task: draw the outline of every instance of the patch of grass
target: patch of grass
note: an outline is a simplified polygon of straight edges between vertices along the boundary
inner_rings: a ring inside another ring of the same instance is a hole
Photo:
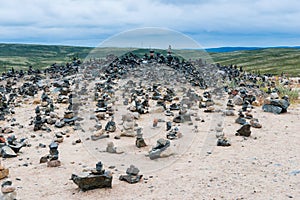
[[[289,97],[289,99],[291,103],[295,103],[298,99],[299,97],[299,91],[300,93],[299,89],[294,89],[292,90],[291,88],[282,86],[283,85],[279,85],[276,87],[278,90],[279,96],[282,97],[286,95],[290,96]]]

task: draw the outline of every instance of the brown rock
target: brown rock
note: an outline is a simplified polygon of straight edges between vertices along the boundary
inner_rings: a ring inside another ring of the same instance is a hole
[[[1,167],[2,169],[0,171],[0,179],[6,178],[9,174],[9,169],[7,169],[2,166]]]
[[[41,100],[39,99],[34,99],[33,102],[34,105],[40,104],[41,102]]]
[[[258,106],[256,107],[261,106],[261,104],[258,100],[254,101],[252,103],[253,106]]]
[[[41,104],[42,107],[45,107],[49,105],[50,104],[46,101],[43,101]]]
[[[7,185],[3,187],[2,186],[1,191],[3,193],[10,193],[15,191],[17,189],[13,186]]]
[[[40,158],[40,163],[46,163],[48,161],[48,157],[46,156],[44,156]]]
[[[264,99],[264,104],[268,104],[267,105],[271,104],[271,100],[270,97],[268,97]]]
[[[56,167],[61,166],[61,162],[58,160],[52,160],[47,162],[47,167]]]

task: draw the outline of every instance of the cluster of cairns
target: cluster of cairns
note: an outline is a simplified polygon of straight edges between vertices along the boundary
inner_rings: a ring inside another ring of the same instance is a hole
[[[183,92],[186,93],[182,100],[177,96],[174,88],[158,82],[149,83],[141,81],[136,82],[132,80],[127,81],[122,88],[123,106],[127,106],[129,113],[122,116],[122,120],[120,124],[116,123],[114,117],[116,109],[114,108],[115,96],[116,91],[120,86],[116,87],[117,80],[130,73],[131,70],[136,72],[135,76],[138,76],[140,66],[147,63],[156,64],[160,64],[183,72],[185,78],[194,86],[199,86],[202,88],[207,88],[204,78],[192,63],[180,60],[169,53],[166,59],[162,54],[152,55],[149,58],[146,54],[142,59],[132,54],[125,55],[121,58],[115,58],[107,67],[103,69],[105,75],[98,73],[94,66],[102,65],[102,61],[93,60],[87,63],[84,73],[84,76],[92,79],[93,75],[100,77],[100,81],[97,81],[94,86],[94,94],[93,99],[96,103],[96,108],[94,112],[95,126],[95,132],[91,136],[91,140],[95,141],[101,139],[110,137],[111,133],[117,132],[117,126],[120,125],[120,134],[114,138],[119,139],[123,136],[136,138],[135,144],[137,148],[141,148],[147,146],[143,136],[142,129],[137,122],[140,118],[140,115],[147,115],[151,112],[163,112],[168,117],[173,118],[166,123],[167,127],[166,139],[171,140],[181,138],[182,134],[179,130],[177,126],[172,125],[172,123],[177,124],[188,122],[192,123],[192,115],[189,110],[194,106],[198,107],[196,103],[200,99],[199,95],[192,89]],[[206,108],[211,112],[213,103],[210,95],[207,91],[208,97],[201,100],[205,105],[200,107]],[[116,148],[113,142],[108,142],[106,152],[113,153],[123,153]],[[87,85],[81,84],[77,91],[87,91]],[[158,127],[159,119],[153,119],[153,128]],[[205,121],[196,116],[196,121]],[[147,74],[152,80],[151,74]],[[203,65],[200,60],[198,64]]]
[[[100,160],[97,164],[96,162],[96,168],[88,169],[83,170],[81,173],[77,174],[72,174],[71,176],[71,180],[83,191],[85,191],[100,188],[111,188],[112,186],[112,182],[113,176],[111,172],[104,169],[103,168],[103,164]],[[144,176],[139,174],[140,170],[136,167],[134,165],[130,165],[130,166],[126,171],[126,175],[120,175],[119,180],[127,182],[131,184],[138,183],[142,178]]]
[[[55,102],[53,98],[51,90],[54,86],[46,82],[46,78],[55,79],[65,76],[73,75],[77,72],[78,64],[80,63],[75,62],[66,66],[51,65],[53,66],[44,70],[35,70],[30,66],[26,72],[22,70],[18,71],[13,68],[2,74],[0,78],[0,121],[5,123],[5,127],[0,126],[0,154],[3,159],[17,157],[22,148],[31,146],[28,142],[28,137],[23,137],[19,140],[18,136],[19,132],[24,132],[26,125],[23,125],[14,117],[21,114],[24,116],[28,115],[29,126],[32,127],[31,131],[53,131],[48,127],[54,125],[59,118],[57,113],[55,113]],[[9,170],[0,164],[0,179],[5,179],[1,186],[1,190],[0,199],[17,199],[16,194],[16,189],[12,184],[12,180],[6,179],[9,175]],[[58,154],[57,147],[54,143],[49,145],[50,153],[47,157],[48,167],[58,166]],[[17,113],[16,110],[24,105],[28,104],[32,99],[33,101],[32,105],[37,105],[35,108],[35,116],[30,118],[30,113]],[[40,94],[42,95],[38,99],[34,99]],[[53,163],[55,160],[56,164]]]
[[[71,127],[75,131],[86,131],[83,127],[87,125],[92,132],[89,139],[97,141],[115,135],[114,139],[121,139],[121,137],[133,137],[132,144],[142,152],[149,145],[143,133],[143,127],[139,124],[143,115],[153,120],[151,130],[156,131],[160,130],[160,123],[165,123],[163,134],[146,154],[152,160],[172,155],[174,153],[170,151],[171,143],[183,137],[184,130],[180,129],[182,124],[194,125],[194,132],[198,132],[200,126],[198,122],[206,122],[197,114],[200,108],[206,113],[220,113],[216,100],[226,92],[228,96],[226,107],[223,111],[225,116],[239,116],[235,121],[241,126],[236,132],[236,136],[250,137],[252,128],[262,128],[261,124],[251,111],[258,106],[262,106],[259,98],[265,97],[263,108],[264,111],[278,114],[286,112],[290,104],[288,96],[284,96],[280,99],[271,75],[261,75],[245,72],[242,67],[230,66],[222,66],[218,64],[207,64],[204,60],[187,61],[173,54],[170,47],[166,56],[160,53],[156,53],[152,50],[141,58],[131,52],[121,57],[109,56],[105,59],[92,59],[84,63],[77,59],[65,65],[54,64],[44,70],[35,70],[31,67],[26,71],[12,69],[1,75],[0,96],[0,121],[4,121],[11,126],[1,127],[0,144],[2,158],[16,157],[22,147],[26,146],[27,142],[25,137],[18,141],[16,135],[8,135],[24,127],[13,117],[21,113],[16,113],[16,108],[32,98],[35,112],[29,124],[32,131],[41,133],[45,131],[51,133],[58,129],[49,146],[49,154],[41,157],[40,163],[47,163],[47,167],[57,167],[61,165],[59,158],[58,145],[63,139],[64,128]],[[96,188],[111,187],[112,175],[109,171],[105,171],[101,162],[96,164],[96,168],[78,175],[73,174],[71,178],[83,191]],[[131,165],[119,179],[132,183],[138,182],[142,177],[136,167]],[[217,136],[217,146],[231,146],[230,142],[224,133]],[[107,143],[106,152],[115,154],[124,153],[115,146],[111,140]],[[121,101],[122,106],[126,107],[126,114],[122,115],[120,123],[116,116],[120,115],[116,105]],[[153,118],[151,114],[162,113],[167,120]],[[7,191],[11,191],[11,181],[1,186]],[[267,95],[261,91],[259,87],[269,87]],[[2,169],[3,177],[7,177],[8,172]],[[203,94],[199,94],[195,88],[204,90]],[[86,117],[81,114],[93,110]],[[93,125],[85,124],[88,120],[92,121]],[[220,123],[217,128],[223,131]],[[1,192],[6,194],[15,193],[13,192]],[[228,86],[228,82],[232,82],[232,86]]]
[[[36,101],[41,104],[39,105],[37,105],[35,109],[35,113],[36,115],[30,125],[32,125],[34,126],[33,130],[35,131],[42,130],[49,132],[51,132],[51,130],[47,125],[54,125],[57,119],[57,115],[54,111],[54,105],[53,100],[49,97],[47,93],[49,93],[49,87],[46,86],[42,89],[44,90],[41,96],[41,97],[40,101]]]
[[[250,137],[251,133],[251,128],[262,128],[262,124],[258,121],[260,120],[254,116],[252,110],[256,107],[261,106],[263,103],[262,109],[266,112],[271,112],[276,114],[285,113],[290,105],[288,96],[283,96],[281,100],[279,97],[278,90],[276,89],[276,85],[274,80],[272,80],[272,75],[269,74],[261,75],[250,73],[244,73],[244,72],[241,66],[238,70],[237,66],[222,66],[218,65],[218,68],[224,72],[226,72],[222,74],[224,80],[228,80],[232,82],[234,86],[229,87],[228,85],[223,88],[228,94],[228,101],[226,105],[226,109],[224,111],[224,116],[234,116],[238,113],[238,117],[234,122],[242,126],[236,131],[236,136]],[[230,146],[231,144],[229,140],[223,135],[218,138],[217,145],[220,146]],[[265,93],[260,90],[260,87],[268,87],[268,91],[269,92]],[[238,105],[239,109],[235,110]]]

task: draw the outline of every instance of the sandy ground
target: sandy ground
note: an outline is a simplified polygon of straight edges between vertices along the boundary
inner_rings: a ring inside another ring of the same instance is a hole
[[[153,117],[143,115],[138,123],[144,128],[143,132],[146,142],[149,146],[139,150],[134,146],[135,138],[122,138],[118,140],[113,139],[114,133],[110,138],[96,141],[86,140],[88,135],[73,131],[71,127],[65,127],[61,130],[70,130],[69,135],[59,146],[60,158],[62,166],[55,168],[49,168],[44,164],[39,164],[40,157],[48,154],[48,148],[38,148],[39,143],[49,145],[58,129],[49,134],[43,131],[33,132],[33,127],[29,126],[30,116],[34,116],[35,105],[31,105],[32,99],[30,99],[28,104],[23,104],[20,108],[16,108],[16,113],[23,113],[14,116],[20,124],[25,125],[23,129],[14,129],[18,138],[28,137],[31,147],[24,147],[16,158],[2,159],[1,163],[10,170],[9,178],[13,181],[13,185],[17,187],[18,199],[26,200],[39,199],[118,199],[122,200],[129,199],[281,199],[300,199],[300,173],[292,173],[300,170],[300,137],[299,133],[300,125],[300,105],[294,105],[289,108],[288,113],[278,115],[263,112],[261,107],[255,107],[252,112],[254,117],[258,118],[263,126],[260,130],[252,128],[252,136],[245,139],[234,134],[240,125],[233,123],[238,116],[230,116],[222,118],[224,125],[224,134],[231,140],[232,146],[228,147],[217,147],[215,135],[212,130],[217,121],[217,114],[205,113],[201,110],[195,110],[206,122],[196,122],[193,117],[194,125],[198,125],[198,133],[186,122],[179,127],[183,134],[183,138],[170,142],[176,154],[170,157],[156,160],[151,160],[144,155],[155,143],[157,139],[165,135],[165,123],[159,123],[159,127],[155,129],[151,128]],[[104,162],[105,169],[112,165],[117,166],[113,171],[113,185],[111,189],[97,189],[84,192],[80,191],[70,179],[72,173],[79,173],[84,169],[94,167],[99,160]],[[137,166],[143,175],[143,180],[136,184],[130,184],[117,180],[130,164]],[[113,141],[118,148],[125,150],[124,154],[117,155],[100,152],[105,149],[107,141]],[[75,145],[71,143],[80,138],[83,142]],[[62,114],[66,106],[62,106],[57,112]],[[1,127],[5,125],[5,121],[0,123]],[[156,118],[165,116],[157,114]],[[121,121],[117,118],[117,125]],[[35,138],[30,137],[35,134]],[[236,110],[240,109],[237,105]]]

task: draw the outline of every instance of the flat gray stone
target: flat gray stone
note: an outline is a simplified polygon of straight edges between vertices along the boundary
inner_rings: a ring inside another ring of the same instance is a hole
[[[12,150],[13,149],[8,146],[3,146],[1,149],[1,154],[3,158],[8,158],[15,157],[18,155]]]

